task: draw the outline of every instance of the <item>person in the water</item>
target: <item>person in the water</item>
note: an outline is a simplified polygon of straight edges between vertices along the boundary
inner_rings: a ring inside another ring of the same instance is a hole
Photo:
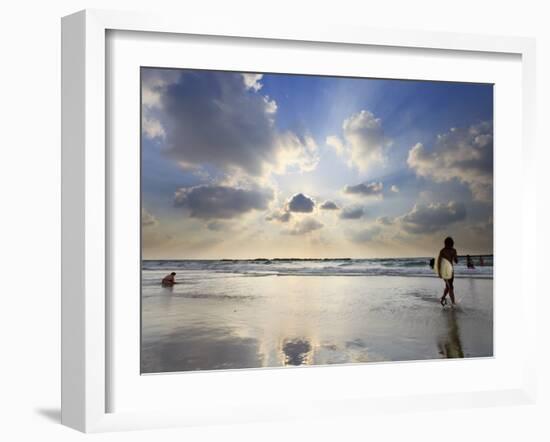
[[[447,237],[444,241],[444,245],[445,247],[441,250],[437,259],[438,273],[439,275],[441,272],[441,261],[443,257],[450,262],[453,266],[453,270],[452,277],[444,280],[445,284],[443,295],[440,300],[441,305],[446,305],[446,298],[447,294],[450,296],[453,307],[455,305],[454,284],[454,264],[458,263],[457,252],[454,246],[454,241],[451,237]]]
[[[176,273],[175,272],[171,272],[170,274],[165,276],[162,280],[161,285],[164,287],[171,287],[176,284],[175,277]]]

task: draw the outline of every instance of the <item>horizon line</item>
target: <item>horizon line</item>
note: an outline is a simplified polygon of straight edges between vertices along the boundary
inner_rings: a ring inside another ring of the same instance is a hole
[[[326,258],[328,257],[309,258],[287,257],[280,257],[268,258],[264,257],[246,258],[142,258],[141,261],[182,261],[186,260],[209,261],[254,261],[289,260],[311,260],[309,261],[318,260],[370,260],[393,259],[412,259],[419,258],[417,259],[431,258],[431,256],[403,256],[399,257],[387,257],[365,258],[335,257]],[[465,258],[469,256],[473,258],[486,257],[494,257],[494,253],[478,254],[464,254],[458,255],[458,258]]]

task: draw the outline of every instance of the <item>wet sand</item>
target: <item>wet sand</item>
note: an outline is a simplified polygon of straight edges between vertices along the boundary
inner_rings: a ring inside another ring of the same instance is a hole
[[[370,276],[247,276],[221,273],[204,279],[200,273],[177,274],[181,283],[171,288],[161,288],[158,282],[164,273],[152,271],[143,273],[142,314],[142,373],[154,373],[183,371],[355,363],[382,361],[402,361],[447,358],[490,357],[493,353],[493,280],[463,277],[454,280],[458,303],[457,309],[442,308],[439,302],[443,286],[442,281],[432,277]]]

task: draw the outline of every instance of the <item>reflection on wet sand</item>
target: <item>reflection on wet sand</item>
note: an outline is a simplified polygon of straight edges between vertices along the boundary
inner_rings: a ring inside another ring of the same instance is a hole
[[[142,296],[142,344],[141,373],[147,373],[332,364],[492,356],[492,280],[478,280],[472,283],[465,279],[456,281],[456,291],[462,296],[459,309],[441,309],[437,299],[440,289],[439,281],[431,278],[290,276],[242,277],[217,275],[209,280],[194,278],[167,289],[161,289],[158,284],[146,286]]]
[[[249,337],[245,338],[234,335],[229,328],[204,328],[198,327],[190,328],[180,327],[168,335],[162,337],[158,340],[142,344],[141,373],[150,373],[213,369],[249,368],[261,366],[261,360],[258,350],[258,340]]]
[[[294,340],[287,340],[283,345],[282,349],[284,356],[284,365],[292,365],[296,366],[301,365],[307,365],[311,363],[310,359],[312,347],[308,340],[300,339],[296,339]]]
[[[457,317],[456,309],[452,308],[450,309],[443,309],[442,314],[446,317],[447,327],[447,333],[445,337],[439,341],[438,345],[440,354],[446,358],[464,358],[460,336],[460,332]]]

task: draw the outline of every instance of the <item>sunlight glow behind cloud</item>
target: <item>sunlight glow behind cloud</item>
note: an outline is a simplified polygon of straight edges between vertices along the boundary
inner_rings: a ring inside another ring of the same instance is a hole
[[[142,224],[144,257],[171,258],[202,257],[219,258],[267,256],[318,257],[421,256],[439,247],[443,235],[452,234],[462,250],[485,252],[492,250],[493,124],[491,85],[383,80],[192,70],[142,68]]]

